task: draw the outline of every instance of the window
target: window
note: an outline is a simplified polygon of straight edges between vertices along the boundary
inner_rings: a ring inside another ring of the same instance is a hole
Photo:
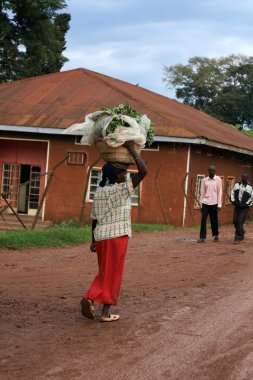
[[[20,165],[12,163],[4,163],[3,166],[2,184],[1,189],[1,193],[5,194],[6,198],[12,205],[15,209],[17,206],[17,197],[19,181],[20,173]]]
[[[99,186],[99,182],[101,181],[102,177],[102,173],[101,169],[92,169],[90,175],[89,182],[89,186],[88,199],[86,200],[92,200],[94,199],[94,195],[96,191],[98,186]]]
[[[81,152],[68,152],[67,164],[70,165],[76,165],[83,166],[86,161],[86,154]]]
[[[75,145],[83,145],[81,142],[81,140],[83,136],[82,135],[78,136],[80,135],[76,136],[75,137]]]
[[[202,181],[205,177],[205,175],[197,175],[196,186],[195,195],[194,208],[200,208],[200,201],[201,189],[201,185]]]
[[[230,176],[228,177],[227,177],[225,193],[225,204],[227,205],[231,204],[230,199],[231,191],[234,186],[235,182],[235,177]]]
[[[131,204],[134,205],[138,205],[139,201],[139,197],[140,185],[135,188],[134,189],[134,193],[131,197]],[[136,173],[137,172],[128,172],[128,178],[132,178]]]
[[[93,168],[91,171],[90,175],[89,182],[88,190],[86,200],[91,202],[94,198],[95,193],[100,182],[102,178],[102,170],[98,168]],[[134,189],[134,195],[131,196],[131,201],[132,205],[138,205],[139,199],[139,186]],[[132,178],[132,176],[137,172],[128,172],[127,174],[128,178]]]
[[[39,201],[40,180],[41,168],[38,166],[32,166],[31,169],[31,181],[30,185],[29,204],[29,208],[32,209],[38,209]]]
[[[222,198],[224,195],[224,176],[222,176],[220,175],[221,180],[222,184]]]

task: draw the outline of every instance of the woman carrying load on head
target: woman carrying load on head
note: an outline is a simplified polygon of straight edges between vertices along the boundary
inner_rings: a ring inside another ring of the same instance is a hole
[[[106,163],[102,169],[103,176],[95,195],[91,213],[92,220],[92,242],[89,249],[93,252],[97,252],[98,264],[99,269],[89,289],[84,295],[81,301],[81,311],[84,316],[90,319],[94,319],[95,312],[94,305],[95,302],[103,304],[102,313],[100,317],[100,322],[109,322],[119,320],[119,315],[110,314],[111,305],[116,305],[121,286],[125,257],[127,249],[129,237],[131,236],[131,201],[130,197],[134,194],[134,188],[137,187],[147,174],[147,168],[144,162],[135,150],[133,141],[126,141],[123,146],[127,148],[134,159],[138,169],[138,171],[131,179],[127,179],[127,171],[128,165],[120,163]]]

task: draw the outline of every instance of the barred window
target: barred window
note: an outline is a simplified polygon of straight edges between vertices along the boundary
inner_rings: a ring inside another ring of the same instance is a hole
[[[194,204],[194,208],[200,208],[200,202],[201,190],[201,186],[202,182],[205,177],[205,175],[197,175],[196,183],[195,198]]]
[[[228,177],[227,177],[225,193],[225,204],[227,205],[231,204],[230,198],[231,194],[231,191],[234,186],[235,182],[235,177],[230,176]]]
[[[89,181],[89,185],[88,189],[89,189],[87,196],[88,199],[86,200],[93,200],[96,191],[102,178],[102,170],[100,169],[92,169],[90,173]]]
[[[2,177],[1,192],[6,195],[5,196],[7,200],[11,203],[14,208],[18,207],[17,206],[18,189],[20,173],[20,166],[19,164],[9,163],[3,163],[2,173]]]
[[[83,166],[86,161],[86,154],[82,152],[68,152],[68,156],[67,163],[69,165],[76,165]]]
[[[131,197],[131,204],[134,205],[138,205],[139,203],[139,197],[140,185],[138,185],[138,186],[134,188],[134,193]],[[137,172],[128,172],[128,178],[132,178],[136,173]]]
[[[222,197],[224,197],[224,176],[222,176],[220,175],[222,186]]]
[[[39,203],[39,196],[40,184],[40,180],[41,168],[38,166],[32,166],[31,169],[31,179],[29,199],[29,208],[32,209],[38,209]]]

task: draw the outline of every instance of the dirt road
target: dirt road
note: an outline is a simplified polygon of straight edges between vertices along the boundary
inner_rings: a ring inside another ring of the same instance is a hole
[[[42,249],[17,251],[11,250],[0,250],[1,283],[0,354],[1,380],[45,380],[109,379],[154,380],[166,379],[181,380],[253,380],[253,226],[247,226],[246,240],[239,245],[233,245],[233,227],[221,227],[221,242],[213,243],[210,237],[206,244],[196,244],[198,232],[191,230],[149,233],[135,233],[129,245],[121,294],[118,305],[112,310],[122,316],[118,322],[106,324],[87,320],[80,315],[80,299],[97,271],[96,256],[88,251],[89,245],[48,250]]]

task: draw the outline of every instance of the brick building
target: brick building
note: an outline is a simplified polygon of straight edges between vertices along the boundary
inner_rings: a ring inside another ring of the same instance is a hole
[[[68,71],[7,83],[0,85],[0,177],[1,193],[7,194],[7,198],[15,211],[20,214],[35,215],[38,209],[41,218],[56,221],[81,218],[88,220],[94,192],[99,181],[100,169],[103,164],[95,147],[80,145],[80,136],[63,135],[62,131],[71,125],[84,120],[84,116],[105,106],[116,106],[121,103],[127,103],[149,117],[154,124],[155,130],[155,142],[152,148],[142,150],[142,156],[148,163],[149,172],[133,199],[132,218],[134,222],[168,224],[180,226],[184,225],[189,226],[199,224],[200,212],[198,202],[200,183],[210,164],[216,164],[217,174],[222,177],[224,190],[223,207],[220,216],[221,223],[231,221],[233,211],[227,195],[235,180],[239,179],[243,171],[247,171],[252,179],[253,139],[214,118],[181,103],[137,86],[85,69],[76,69]],[[52,175],[44,175],[58,164]],[[132,165],[129,172],[134,172],[136,168]]]

